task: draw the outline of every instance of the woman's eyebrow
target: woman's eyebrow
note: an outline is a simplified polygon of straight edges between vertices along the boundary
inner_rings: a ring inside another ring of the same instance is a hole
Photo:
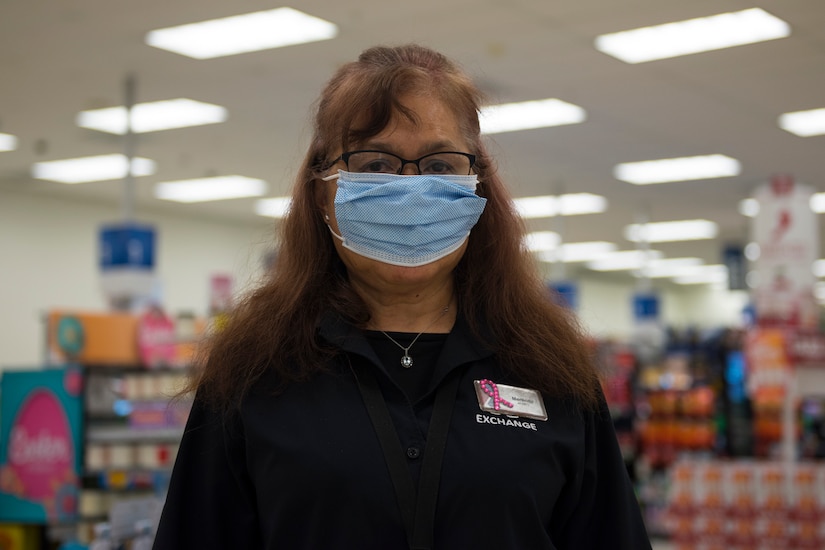
[[[433,142],[427,144],[418,150],[419,154],[423,156],[432,153],[444,151],[453,151],[458,150],[453,142],[445,140]],[[388,143],[379,141],[370,141],[368,140],[361,145],[361,148],[366,149],[385,151],[386,153],[398,154],[394,146]]]

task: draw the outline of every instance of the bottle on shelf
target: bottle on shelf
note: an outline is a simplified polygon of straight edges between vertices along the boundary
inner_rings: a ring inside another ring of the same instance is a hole
[[[151,550],[154,542],[154,537],[152,533],[152,522],[146,518],[135,522],[135,530],[137,535],[133,540],[131,546],[130,545],[131,550]]]
[[[106,522],[96,523],[94,527],[94,535],[95,537],[89,546],[89,550],[115,550],[115,545],[112,537],[110,524]]]

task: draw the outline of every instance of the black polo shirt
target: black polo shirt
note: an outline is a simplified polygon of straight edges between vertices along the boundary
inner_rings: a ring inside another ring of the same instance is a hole
[[[484,379],[524,388],[500,369],[494,355],[472,336],[461,317],[444,342],[430,382],[419,399],[410,399],[399,387],[362,332],[335,318],[326,318],[320,329],[319,336],[345,351],[327,373],[290,387],[275,397],[270,390],[275,381],[265,377],[243,403],[240,414],[226,421],[195,402],[179,451],[155,545],[155,549],[222,548],[399,550],[407,548],[406,535],[384,456],[354,378],[360,369],[370,369],[376,376],[403,448],[421,451],[406,453],[411,475],[418,479],[435,392],[448,374],[456,370],[460,380],[443,459],[433,544],[436,550],[479,549],[578,549],[638,550],[651,548],[606,408],[584,413],[563,400],[544,397],[548,419],[513,422],[480,410],[473,381]]]

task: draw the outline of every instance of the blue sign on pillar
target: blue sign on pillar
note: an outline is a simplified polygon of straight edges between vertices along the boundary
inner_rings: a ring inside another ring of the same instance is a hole
[[[649,293],[641,293],[633,295],[633,310],[634,320],[637,322],[656,321],[659,317],[659,299],[657,295]]]
[[[153,227],[134,223],[104,225],[100,232],[100,267],[103,272],[114,270],[152,271],[155,264],[155,231]]]

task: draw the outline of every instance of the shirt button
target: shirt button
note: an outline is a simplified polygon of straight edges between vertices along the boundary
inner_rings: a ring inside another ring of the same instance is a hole
[[[414,446],[409,446],[406,451],[407,457],[411,459],[416,459],[420,457],[421,452],[419,448]]]

